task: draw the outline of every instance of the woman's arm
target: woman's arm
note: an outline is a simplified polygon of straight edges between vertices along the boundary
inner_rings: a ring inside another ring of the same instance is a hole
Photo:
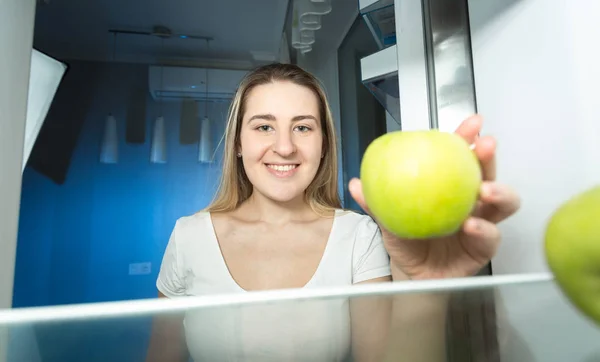
[[[446,326],[449,297],[446,293],[429,293],[419,293],[397,294],[391,297],[392,301],[392,310],[390,322],[389,341],[383,361],[396,361],[400,359],[413,362],[447,362],[446,335]],[[392,266],[392,277],[394,281],[407,280],[405,274]]]
[[[406,294],[362,297],[351,300],[352,336],[352,350],[355,361],[360,362],[405,360],[413,362],[446,362],[446,320],[448,301],[447,295],[433,294],[415,294]],[[392,277],[386,277],[369,280],[362,283],[388,282],[392,280],[406,280],[404,274],[392,267]]]
[[[187,362],[189,359],[189,355],[185,341],[183,326],[183,315],[166,314],[168,315],[158,315],[153,318],[153,323],[150,341],[146,358],[146,362]],[[159,298],[166,298],[166,296],[159,292]]]
[[[352,338],[352,352],[354,357],[354,361],[361,362],[382,361],[386,351],[388,343],[388,337],[392,312],[392,297],[383,295],[385,296],[366,296],[350,299],[351,324]],[[393,279],[389,276],[364,281],[356,284],[384,282],[389,282]]]

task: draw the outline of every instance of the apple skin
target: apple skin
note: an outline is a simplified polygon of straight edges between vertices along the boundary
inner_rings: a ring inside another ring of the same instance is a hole
[[[547,263],[554,276],[556,283],[573,305],[600,326],[600,184],[576,195],[559,206],[550,218],[545,231],[545,250]]]
[[[398,237],[412,239],[422,239],[446,236],[459,230],[472,211],[477,201],[482,180],[481,166],[475,154],[468,143],[459,135],[434,130],[422,131],[399,131],[387,133],[374,140],[367,148],[362,159],[360,173],[365,201],[375,219],[386,229]]]

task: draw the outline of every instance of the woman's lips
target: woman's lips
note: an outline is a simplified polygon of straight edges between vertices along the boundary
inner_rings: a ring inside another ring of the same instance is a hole
[[[269,172],[274,175],[278,177],[289,177],[293,175],[297,172],[299,165],[300,164],[264,164],[266,165]]]

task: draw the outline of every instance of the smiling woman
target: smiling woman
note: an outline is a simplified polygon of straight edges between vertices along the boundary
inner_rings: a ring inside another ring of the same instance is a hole
[[[479,207],[458,233],[437,239],[409,240],[399,238],[380,226],[369,216],[342,209],[338,193],[336,135],[326,96],[316,78],[295,65],[275,64],[257,68],[241,82],[231,106],[225,136],[225,149],[220,188],[213,202],[203,211],[178,219],[166,249],[157,282],[160,297],[172,298],[220,293],[245,293],[250,291],[295,288],[337,287],[396,280],[470,276],[489,262],[500,240],[495,224],[514,213],[518,206],[518,198],[509,188],[493,183],[495,144],[491,137],[478,137],[482,120],[476,116],[464,121],[457,133],[471,143],[484,171]],[[189,351],[195,360],[260,361],[343,361],[351,354],[355,361],[378,360],[393,347],[409,360],[445,361],[445,335],[446,297],[437,295],[396,300],[374,298],[360,301],[303,305],[292,310],[287,307],[231,312],[226,315],[187,315],[185,321],[161,318],[156,319],[148,355],[150,361],[185,361]],[[349,185],[353,198],[366,211],[360,180],[354,179]],[[393,332],[401,336],[388,345],[388,335]]]
[[[249,94],[246,101],[247,107],[242,120],[238,153],[241,157],[245,172],[254,189],[254,197],[265,196],[269,199],[281,202],[292,202],[300,200],[297,196],[302,195],[315,178],[319,169],[323,148],[324,132],[321,127],[317,98],[310,89],[287,81],[278,81],[273,83],[257,86]],[[322,205],[332,207],[337,205]],[[271,174],[277,177],[272,179]],[[269,114],[263,113],[270,110]]]
[[[225,135],[225,151],[220,187],[214,200],[205,210],[178,220],[166,250],[157,283],[161,296],[174,297],[220,293],[242,293],[257,290],[346,286],[360,282],[391,281],[389,260],[377,225],[369,216],[342,210],[337,187],[337,155],[335,130],[327,99],[316,78],[295,65],[274,64],[256,69],[243,80],[232,103]],[[169,349],[163,346],[180,346],[185,334],[189,351],[196,360],[216,360],[229,355],[243,356],[240,360],[292,360],[316,360],[341,361],[348,355],[351,343],[351,305],[345,302],[334,307],[329,303],[294,311],[269,309],[251,314],[203,317],[186,316],[184,331],[179,322],[169,325],[168,342],[155,334],[149,352],[149,359],[160,360]],[[163,331],[171,321],[157,322],[156,331]],[[315,315],[323,314],[323,325],[314,325]],[[164,360],[181,355],[179,351]]]
[[[295,169],[288,176],[295,175],[289,182],[298,187],[286,190],[293,196],[278,195],[283,198],[304,195],[303,202],[307,202],[315,212],[320,214],[341,207],[337,186],[337,153],[334,124],[326,96],[317,79],[297,66],[277,64],[258,68],[243,80],[233,101],[225,136],[225,152],[221,187],[214,201],[206,210],[212,212],[231,212],[250,197],[255,189],[263,193],[267,192],[268,184],[262,185],[270,180],[261,178],[265,170],[273,169],[280,172],[286,169]]]

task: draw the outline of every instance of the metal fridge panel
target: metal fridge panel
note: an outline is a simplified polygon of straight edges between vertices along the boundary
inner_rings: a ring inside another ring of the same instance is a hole
[[[463,120],[476,112],[475,94],[468,13],[466,0],[423,0],[426,20],[430,25],[431,30],[427,41],[431,46],[432,62],[431,60],[430,85],[434,100],[431,104],[435,109],[436,114],[437,128],[443,131],[453,132]]]
[[[432,127],[430,116],[429,104],[427,64],[425,55],[424,28],[422,5],[422,0],[403,0],[394,2],[396,18],[396,23],[398,78],[400,101],[400,115],[403,131],[426,130]]]

